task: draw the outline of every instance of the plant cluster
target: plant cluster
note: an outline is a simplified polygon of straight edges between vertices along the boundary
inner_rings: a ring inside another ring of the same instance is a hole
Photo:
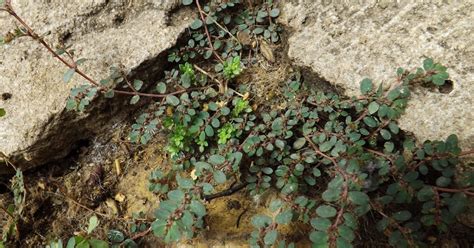
[[[317,246],[350,247],[355,238],[359,220],[369,213],[378,216],[377,229],[387,235],[391,245],[401,247],[421,245],[428,234],[437,231],[446,231],[466,205],[466,195],[474,194],[468,189],[454,189],[455,170],[460,152],[456,135],[451,135],[444,141],[427,141],[417,146],[414,139],[400,130],[396,121],[404,111],[410,96],[410,88],[420,82],[439,84],[434,82],[446,69],[419,68],[414,74],[400,68],[396,80],[398,84],[385,91],[382,84],[377,87],[367,78],[360,83],[361,97],[345,99],[331,93],[316,92],[296,79],[288,81],[284,89],[288,108],[266,112],[252,109],[246,99],[234,94],[218,94],[213,90],[185,93],[175,102],[165,101],[158,112],[156,127],[170,130],[168,151],[174,163],[173,169],[167,173],[158,168],[150,179],[150,189],[166,198],[157,211],[157,219],[152,226],[155,234],[168,242],[194,236],[194,232],[202,227],[202,219],[205,214],[205,201],[213,193],[216,186],[231,181],[243,184],[251,195],[260,195],[271,189],[278,189],[280,198],[270,203],[269,210],[275,213],[273,217],[259,213],[251,219],[255,229],[251,236],[251,245],[258,247],[286,244],[278,232],[278,226],[299,222],[310,224],[313,229],[308,238]],[[425,64],[430,63],[431,59],[426,59]]]
[[[0,242],[0,247],[4,247],[11,240],[18,239],[19,233],[19,224],[22,219],[22,214],[24,209],[26,197],[26,191],[24,185],[23,174],[21,170],[14,168],[16,172],[11,181],[11,190],[13,194],[13,203],[9,204],[6,208],[0,206],[2,210],[6,215],[6,219],[7,218],[3,224],[2,235]],[[6,163],[11,165],[7,159]]]
[[[377,86],[368,78],[360,82],[361,96],[349,98],[315,90],[295,75],[288,79],[282,87],[286,109],[275,108],[270,104],[259,106],[252,105],[248,85],[238,84],[234,81],[254,59],[249,53],[258,51],[256,45],[260,39],[278,43],[280,29],[274,20],[281,12],[271,0],[245,9],[239,0],[213,0],[201,5],[198,0],[182,0],[183,5],[196,4],[200,16],[191,24],[189,38],[186,44],[173,50],[167,59],[176,66],[165,73],[164,79],[156,84],[152,93],[142,92],[149,88],[139,79],[129,80],[121,69],[113,67],[109,77],[98,82],[88,77],[78,67],[84,60],[75,60],[67,48],[52,53],[70,68],[63,77],[66,83],[77,73],[90,83],[73,89],[67,104],[68,109],[83,111],[95,96],[112,97],[116,94],[131,95],[130,103],[135,104],[144,96],[158,99],[138,116],[129,136],[130,142],[145,145],[159,132],[167,132],[166,150],[172,165],[170,169],[158,168],[149,176],[149,189],[163,198],[155,212],[155,220],[148,226],[142,223],[132,225],[133,232],[151,233],[169,243],[194,237],[205,225],[207,201],[245,189],[251,196],[258,196],[270,191],[277,191],[277,197],[267,206],[272,215],[259,213],[252,217],[253,231],[249,242],[252,247],[293,247],[294,243],[280,234],[281,226],[302,223],[312,228],[307,237],[315,247],[353,247],[361,221],[376,218],[376,228],[386,236],[390,245],[398,247],[423,246],[429,234],[449,231],[448,227],[464,209],[468,196],[473,196],[472,179],[457,187],[454,181],[458,157],[465,154],[459,149],[457,137],[453,134],[444,141],[426,141],[420,144],[398,127],[397,120],[405,111],[412,88],[418,86],[437,87],[443,85],[449,77],[446,68],[430,59],[425,60],[422,67],[412,71],[398,68],[395,82],[387,90],[381,83]],[[111,243],[132,246],[120,231],[111,230],[108,235]],[[31,28],[25,25],[21,36],[29,36],[48,46]],[[93,243],[89,233],[72,239],[75,244]],[[8,4],[5,10],[21,21]],[[218,193],[216,189],[231,185],[228,190]]]

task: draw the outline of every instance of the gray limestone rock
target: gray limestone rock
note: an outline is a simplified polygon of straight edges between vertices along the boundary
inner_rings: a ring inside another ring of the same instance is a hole
[[[60,40],[74,49],[77,57],[88,59],[80,68],[96,80],[107,77],[111,65],[122,64],[131,77],[137,75],[142,79],[153,79],[163,71],[162,66],[166,60],[166,50],[175,45],[180,35],[193,19],[193,14],[187,10],[174,11],[181,1],[171,0],[152,1],[117,0],[109,1],[102,0],[46,1],[15,0],[12,4],[19,15],[50,43],[55,44]],[[32,39],[20,38],[9,44],[0,46],[0,93],[10,93],[12,98],[0,101],[0,107],[5,108],[7,115],[0,119],[0,152],[24,169],[30,168],[65,156],[79,139],[85,139],[101,131],[107,122],[122,112],[128,98],[118,97],[114,101],[95,100],[87,113],[79,114],[65,110],[66,100],[72,87],[86,81],[76,74],[70,83],[65,84],[62,77],[68,69]],[[6,13],[0,12],[0,32],[5,33],[15,27],[13,20]]]
[[[425,57],[430,57],[448,67],[448,72],[453,82],[453,90],[448,93],[433,92],[426,89],[417,89],[413,94],[406,112],[400,120],[400,127],[413,133],[422,141],[428,139],[444,139],[451,133],[457,134],[464,149],[474,148],[474,3],[465,1],[455,1],[449,4],[441,1],[320,1],[299,0],[282,2],[282,14],[280,21],[292,30],[289,40],[289,56],[300,65],[308,67],[330,82],[342,88],[349,95],[359,95],[359,82],[366,77],[373,79],[377,83],[383,82],[385,86],[391,85],[397,67],[412,68],[420,66]]]

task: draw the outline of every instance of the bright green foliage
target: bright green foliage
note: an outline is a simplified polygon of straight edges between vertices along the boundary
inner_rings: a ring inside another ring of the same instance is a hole
[[[239,75],[242,69],[241,68],[241,63],[240,58],[239,56],[235,56],[237,57],[230,58],[225,61],[223,65],[223,73],[225,77],[225,78],[230,79],[234,78]]]

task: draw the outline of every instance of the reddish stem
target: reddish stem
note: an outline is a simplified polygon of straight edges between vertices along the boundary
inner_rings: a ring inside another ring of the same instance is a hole
[[[224,63],[223,59],[219,56],[215,50],[213,45],[211,36],[208,30],[208,29],[205,18],[204,17],[203,11],[199,2],[199,0],[196,0],[196,4],[198,8],[201,20],[203,23],[203,24],[207,38],[208,38],[209,45],[211,50],[217,59],[222,63]]]
[[[89,76],[79,69],[74,61],[70,62],[67,61],[56,52],[47,44],[43,38],[42,38],[14,11],[11,5],[10,1],[5,1],[5,8],[1,9],[7,12],[17,20],[27,31],[27,35],[37,41],[50,52],[53,56],[59,60],[65,65],[71,69],[74,69],[77,74],[78,74],[90,83],[95,86],[99,88],[99,90],[104,92],[108,89],[103,87]],[[126,95],[137,95],[156,98],[161,98],[165,97],[169,95],[174,95],[186,92],[186,90],[182,90],[174,92],[167,94],[160,94],[144,93],[133,91],[114,90],[113,89],[114,93]]]

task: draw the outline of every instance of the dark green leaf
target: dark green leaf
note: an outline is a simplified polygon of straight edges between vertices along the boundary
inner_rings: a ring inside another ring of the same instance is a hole
[[[316,213],[321,217],[323,218],[327,218],[334,217],[336,215],[337,211],[334,207],[327,205],[321,205],[316,209]]]
[[[424,60],[423,63],[423,68],[426,70],[431,70],[433,68],[434,64],[433,59],[429,58],[428,58]]]
[[[412,216],[412,215],[409,211],[403,210],[405,211],[401,211],[394,213],[392,217],[396,220],[399,221],[403,222],[409,220]]]
[[[311,223],[312,227],[319,231],[324,231],[328,230],[332,223],[329,219],[323,218],[313,218],[312,220],[311,218]]]
[[[92,248],[109,248],[109,246],[107,242],[105,241],[100,240],[93,238],[91,239],[88,240],[88,241],[91,247]]]
[[[190,28],[195,30],[201,28],[203,24],[203,22],[199,19],[195,19],[193,23],[191,23]]]
[[[371,80],[367,78],[366,78],[362,80],[360,84],[360,89],[362,94],[366,94],[373,90],[373,84]]]
[[[224,174],[225,173],[219,170],[215,170],[217,171],[214,171],[213,176],[215,181],[219,184],[225,183],[226,181],[226,175]]]
[[[264,237],[264,241],[265,245],[273,245],[275,242],[277,238],[278,234],[277,230],[273,229],[275,230],[272,230],[266,233]]]
[[[184,198],[185,194],[182,190],[176,189],[178,190],[173,190],[168,192],[167,195],[170,200],[177,203],[181,202]]]
[[[209,157],[208,162],[214,165],[219,165],[223,164],[226,161],[224,156],[218,154],[214,154]]]
[[[206,209],[204,205],[199,201],[195,200],[192,200],[190,206],[190,210],[194,213],[199,217],[204,217],[202,216],[206,215]]]
[[[326,232],[316,231],[314,231],[310,233],[309,237],[310,239],[313,243],[314,244],[324,245],[327,244],[329,238]]]
[[[351,191],[348,193],[349,199],[349,200],[353,203],[357,205],[364,205],[368,204],[370,200],[367,194],[363,192],[359,191]]]
[[[344,225],[343,225],[338,228],[338,232],[341,237],[350,242],[352,242],[355,238],[355,237],[354,233],[352,229]]]
[[[125,238],[124,234],[120,231],[116,230],[109,230],[107,236],[109,240],[113,243],[121,243]]]
[[[370,115],[371,113],[371,115],[375,113],[379,110],[380,105],[375,101],[371,102],[368,106],[368,111]]]
[[[377,121],[372,117],[368,116],[363,118],[363,122],[368,126],[373,128],[377,126]]]
[[[277,215],[275,219],[275,222],[279,224],[289,224],[293,216],[293,214],[291,210],[285,210]]]

